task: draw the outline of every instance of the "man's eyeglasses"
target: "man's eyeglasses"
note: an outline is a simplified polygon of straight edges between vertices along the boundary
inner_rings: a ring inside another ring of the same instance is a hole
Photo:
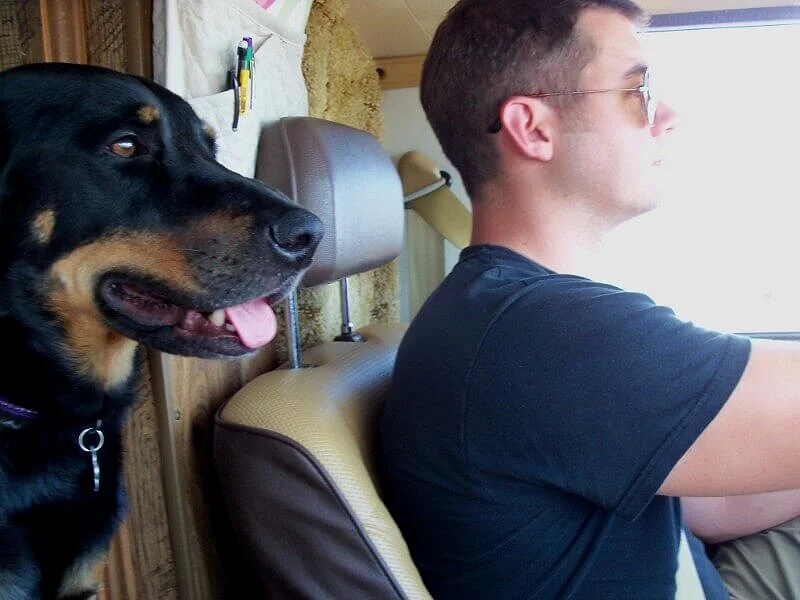
[[[658,101],[653,95],[651,89],[651,71],[649,67],[643,72],[643,81],[640,86],[632,88],[603,89],[599,90],[587,90],[530,94],[520,94],[532,98],[540,98],[571,95],[576,95],[617,92],[639,92],[642,96],[645,111],[648,124],[652,127],[654,125],[658,105]],[[502,123],[498,117],[493,124],[489,127],[488,132],[492,134],[499,132],[502,128]]]

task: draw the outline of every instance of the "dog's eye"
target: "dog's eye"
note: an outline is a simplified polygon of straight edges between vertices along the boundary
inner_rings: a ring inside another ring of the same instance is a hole
[[[144,153],[144,148],[135,136],[129,135],[131,136],[125,136],[116,140],[109,146],[109,150],[116,155],[125,158],[129,158]]]

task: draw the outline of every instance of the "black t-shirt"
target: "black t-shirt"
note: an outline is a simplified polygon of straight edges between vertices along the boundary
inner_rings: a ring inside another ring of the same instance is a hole
[[[413,320],[399,350],[390,396],[381,423],[381,468],[387,503],[404,535],[425,582],[436,599],[462,599],[673,599],[681,523],[680,501],[655,494],[674,465],[719,411],[739,380],[749,357],[749,339],[708,331],[681,320],[645,296],[576,276],[556,274],[504,247],[478,246],[465,249],[458,264]],[[727,598],[719,576],[695,543],[695,561],[708,598]]]

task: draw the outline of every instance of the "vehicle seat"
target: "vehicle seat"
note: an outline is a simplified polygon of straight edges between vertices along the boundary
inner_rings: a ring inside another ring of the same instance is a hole
[[[303,352],[301,369],[284,366],[254,379],[222,406],[215,418],[214,462],[236,541],[247,566],[248,590],[269,598],[382,598],[430,599],[400,532],[381,499],[376,472],[377,419],[387,392],[397,348],[405,329],[403,325],[373,324],[361,330],[362,342],[329,341]],[[397,170],[376,139],[368,133],[324,120],[293,116],[263,130],[256,177],[278,188],[322,219],[326,233],[303,283],[304,287],[323,284],[388,263],[400,254],[403,237],[403,194]]]
[[[241,560],[246,561],[244,589],[255,597],[277,598],[396,599],[422,600],[431,598],[412,560],[402,535],[381,499],[376,463],[377,419],[387,393],[397,348],[406,327],[395,324],[374,324],[360,330],[363,342],[329,341],[307,350],[302,356],[303,369],[284,365],[251,381],[218,410],[214,428],[214,463]],[[306,287],[329,283],[352,274],[367,271],[395,259],[402,247],[403,194],[397,172],[375,137],[362,131],[319,119],[293,116],[263,130],[256,177],[278,188],[322,219],[326,232],[303,283]],[[685,539],[682,535],[676,600],[700,600],[705,598]]]

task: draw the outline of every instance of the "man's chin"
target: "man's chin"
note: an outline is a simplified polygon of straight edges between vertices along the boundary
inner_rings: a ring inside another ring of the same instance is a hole
[[[654,210],[659,207],[660,203],[660,194],[654,192],[647,200],[643,205],[639,214],[645,214],[650,212]]]
[[[645,186],[643,191],[637,202],[635,204],[636,211],[637,211],[635,216],[648,213],[657,208],[661,204],[662,195],[660,177],[655,177],[656,181],[652,181],[649,185]]]
[[[660,195],[656,193],[648,193],[648,194],[628,203],[620,213],[617,225],[640,216],[651,212],[659,206]]]

